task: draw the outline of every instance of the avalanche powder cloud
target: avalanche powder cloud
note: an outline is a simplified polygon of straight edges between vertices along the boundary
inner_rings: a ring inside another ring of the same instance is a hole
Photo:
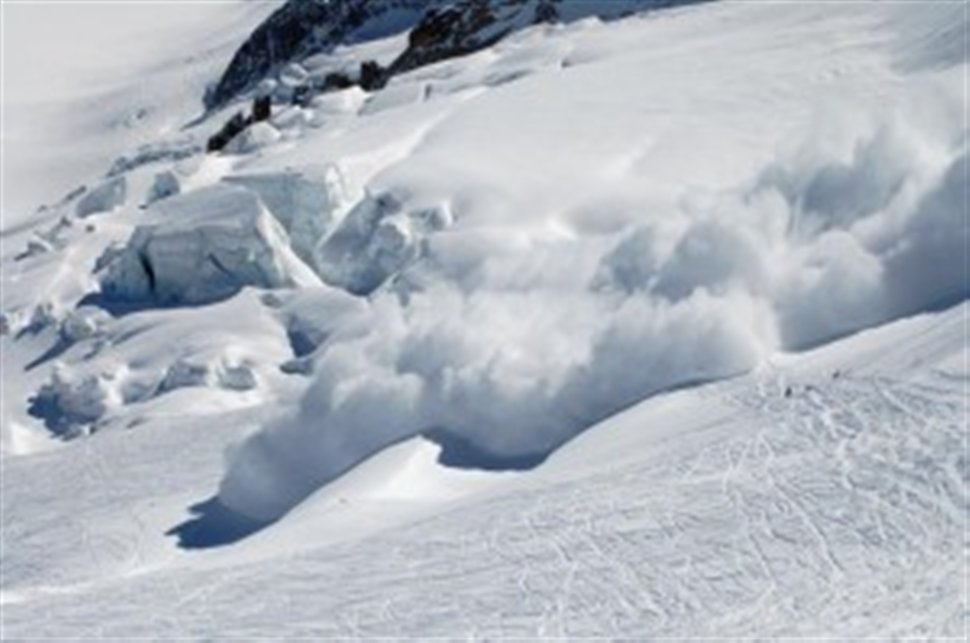
[[[636,223],[610,235],[580,232],[522,240],[515,226],[493,228],[489,234],[458,227],[430,239],[425,257],[406,270],[393,287],[372,297],[361,332],[328,341],[316,357],[314,381],[297,410],[250,437],[234,454],[220,488],[220,500],[233,509],[260,520],[274,520],[309,493],[384,446],[418,433],[444,434],[498,458],[542,457],[586,428],[649,395],[674,386],[744,373],[777,348],[799,350],[863,327],[964,298],[969,293],[966,268],[961,259],[968,240],[967,220],[961,214],[966,192],[967,153],[956,75],[911,82],[898,111],[883,115],[842,106],[820,119],[746,185],[722,192],[686,191],[675,209],[641,215]],[[926,96],[933,96],[938,106],[931,110],[921,107]]]

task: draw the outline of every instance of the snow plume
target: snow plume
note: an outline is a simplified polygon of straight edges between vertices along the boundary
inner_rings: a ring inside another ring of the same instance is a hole
[[[968,241],[966,100],[959,83],[915,82],[899,109],[885,117],[853,124],[862,135],[846,131],[847,117],[829,114],[829,124],[817,127],[808,143],[785,160],[766,170],[749,197],[776,203],[777,215],[787,221],[787,235],[773,242],[776,274],[767,292],[778,313],[781,333],[786,347],[797,348],[822,342],[839,335],[904,315],[962,300],[968,295],[967,255]]]
[[[888,117],[826,118],[790,150],[782,153],[745,187],[716,195],[693,190],[671,211],[644,213],[636,224],[615,236],[543,231],[523,236],[521,230],[456,225],[429,238],[421,258],[369,298],[364,322],[330,336],[315,353],[314,378],[298,410],[252,436],[235,450],[220,489],[220,500],[237,511],[265,521],[277,518],[308,494],[374,452],[409,435],[432,431],[457,438],[485,454],[508,458],[546,454],[592,424],[661,389],[743,373],[776,348],[800,349],[885,320],[967,297],[967,155],[962,96],[921,85],[911,105]],[[932,90],[936,108],[921,107]]]

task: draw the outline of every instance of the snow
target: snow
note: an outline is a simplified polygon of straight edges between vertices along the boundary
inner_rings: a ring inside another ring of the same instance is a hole
[[[181,190],[181,183],[177,173],[170,170],[167,170],[156,174],[146,199],[146,205],[165,198],[178,194]]]
[[[218,444],[238,434],[232,423],[258,422],[259,415],[225,416],[223,432],[183,423],[165,430],[104,434],[97,446],[60,459],[49,455],[9,461],[7,484],[48,475],[48,484],[23,488],[18,505],[5,507],[5,524],[21,545],[6,550],[5,625],[7,634],[57,635],[68,622],[73,634],[96,631],[105,636],[136,636],[163,628],[170,635],[324,636],[634,636],[646,630],[658,636],[959,636],[964,625],[962,530],[965,517],[965,381],[964,305],[850,337],[809,353],[779,356],[759,371],[737,379],[653,398],[588,431],[531,473],[503,474],[445,469],[431,461],[435,448],[422,441],[402,443],[328,486],[274,526],[226,549],[179,552],[168,547],[160,533],[178,517],[185,502],[207,488],[218,465]],[[28,532],[30,506],[43,501],[82,524]],[[191,440],[178,476],[172,475],[169,452]],[[320,591],[322,579],[340,580],[341,592]],[[107,474],[128,484],[103,484]],[[59,620],[38,617],[54,609]]]
[[[314,251],[319,241],[333,228],[335,220],[341,216],[349,200],[338,168],[332,165],[321,167],[304,167],[299,170],[231,175],[224,178],[225,182],[241,185],[255,192],[260,199],[285,229],[294,252],[310,266],[315,266]]]
[[[802,66],[806,85],[796,85],[789,66],[751,56],[780,37],[764,24],[788,24],[793,10],[713,9],[683,14],[699,31],[668,44],[645,37],[657,23],[635,19],[617,26],[578,25],[535,39],[526,36],[470,59],[464,72],[441,85],[485,84],[510,62],[535,65],[530,76],[470,98],[440,98],[452,107],[401,104],[385,112],[361,111],[359,128],[323,128],[326,150],[338,155],[342,142],[359,157],[368,140],[360,130],[389,131],[383,114],[427,119],[427,130],[365,184],[368,192],[317,250],[317,268],[325,283],[371,298],[370,333],[331,341],[313,366],[315,380],[299,409],[267,427],[238,451],[219,490],[222,503],[259,520],[276,519],[310,492],[382,447],[422,432],[440,430],[497,459],[540,458],[595,423],[658,391],[747,372],[779,349],[801,349],[907,314],[963,300],[968,292],[963,250],[970,239],[960,208],[965,153],[962,67],[900,79],[872,49],[847,60],[820,58],[821,70]],[[665,91],[660,83],[679,83],[685,72],[666,69],[652,85],[636,82],[644,68],[669,67],[669,47],[706,48],[715,17],[735,22],[750,48],[708,63],[711,82],[693,81],[688,109],[680,84]],[[770,90],[775,112],[797,115],[810,91],[824,107],[774,127],[759,107]],[[454,224],[415,228],[408,212],[421,210],[439,202]],[[596,56],[562,74],[553,61],[591,45]],[[892,109],[872,104],[867,91],[883,74],[881,89],[895,95]],[[281,151],[273,163],[300,163],[308,146]],[[819,30],[837,19],[805,9]],[[396,79],[423,87],[430,71]],[[719,118],[698,126],[697,104]],[[726,92],[723,83],[743,83],[746,92]],[[927,93],[937,98],[938,110],[922,106]],[[591,226],[589,219],[611,209],[616,212]],[[869,18],[849,8],[846,21]],[[713,151],[698,159],[698,145]]]
[[[80,217],[85,217],[96,213],[107,212],[124,203],[127,197],[127,183],[123,175],[109,180],[93,188],[85,193],[78,202],[76,208],[76,214]]]
[[[450,215],[445,206],[433,207],[406,212],[402,210],[402,199],[392,192],[375,196],[368,195],[350,211],[335,230],[316,249],[315,261],[323,281],[357,295],[369,295],[390,277],[418,258],[428,235],[444,228],[450,223]]]
[[[4,232],[36,215],[37,205],[51,202],[83,182],[103,174],[113,159],[136,145],[171,133],[200,112],[199,97],[209,79],[226,61],[239,39],[275,9],[276,1],[253,3],[231,0],[227,2],[185,2],[174,12],[163,3],[135,4],[73,3],[69,4],[9,3],[4,8],[3,47],[3,117],[4,191],[2,205]]]
[[[601,20],[534,26],[478,53],[398,75],[380,92],[349,89],[311,98],[243,131],[224,153],[203,154],[204,143],[240,106],[197,119],[202,92],[267,5],[185,6],[185,30],[126,72],[85,92],[65,83],[17,133],[48,158],[69,151],[64,173],[53,166],[31,185],[16,185],[38,167],[4,135],[5,158],[2,251],[2,624],[4,637],[640,637],[958,637],[966,629],[967,268],[966,7],[956,3],[723,3]],[[378,54],[392,59],[404,44],[401,35],[338,49],[281,71],[291,86],[338,61],[350,70]],[[61,119],[57,144],[39,135],[44,118]],[[106,76],[124,61],[107,53],[94,67]],[[574,2],[577,18],[597,3]]]
[[[233,154],[251,154],[280,140],[282,135],[272,124],[265,122],[259,122],[247,128],[232,139],[226,147],[226,152]]]
[[[284,231],[251,191],[228,185],[216,185],[160,202],[148,215],[152,223],[139,225],[121,252],[109,260],[101,283],[104,296],[109,300],[134,301],[150,300],[162,304],[196,304],[212,302],[230,296],[246,285],[272,288],[314,283],[315,277],[288,248]]]

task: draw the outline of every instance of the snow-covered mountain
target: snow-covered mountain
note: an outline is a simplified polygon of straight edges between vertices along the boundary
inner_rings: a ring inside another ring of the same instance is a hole
[[[105,4],[87,19],[102,48],[122,18],[132,39],[83,73],[50,57],[51,87],[22,75],[4,95],[2,267],[2,624],[4,637],[701,637],[953,637],[966,632],[968,215],[967,4],[958,2],[904,3],[448,2],[306,2],[179,5],[180,19]],[[4,13],[4,32],[43,34],[46,15],[40,4]]]
[[[328,54],[341,47],[408,33],[408,45],[382,71],[380,84],[389,77],[431,63],[480,50],[519,30],[539,23],[568,22],[591,16],[608,19],[652,9],[691,4],[700,0],[530,0],[288,0],[246,38],[219,80],[205,96],[206,107],[220,107],[286,64],[316,54]],[[322,86],[326,73],[343,72],[342,65],[327,66],[321,60],[319,78]]]

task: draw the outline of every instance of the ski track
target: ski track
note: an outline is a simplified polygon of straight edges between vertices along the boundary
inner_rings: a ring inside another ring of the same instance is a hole
[[[98,593],[49,594],[39,603],[58,620],[39,619],[37,601],[12,602],[4,607],[7,635],[200,636],[219,630],[223,636],[340,637],[409,636],[551,636],[718,635],[941,636],[962,633],[967,469],[964,453],[966,402],[960,380],[936,373],[912,382],[876,375],[839,374],[802,383],[771,371],[737,381],[711,385],[697,392],[696,402],[727,405],[729,418],[707,429],[697,448],[666,445],[632,465],[516,490],[393,532],[271,561],[224,569],[202,576],[188,568],[101,584]],[[112,556],[139,557],[136,537],[132,542],[112,541]],[[893,628],[873,630],[887,612],[895,615]],[[124,616],[135,611],[146,618],[135,624]],[[92,543],[92,558],[106,542]]]

